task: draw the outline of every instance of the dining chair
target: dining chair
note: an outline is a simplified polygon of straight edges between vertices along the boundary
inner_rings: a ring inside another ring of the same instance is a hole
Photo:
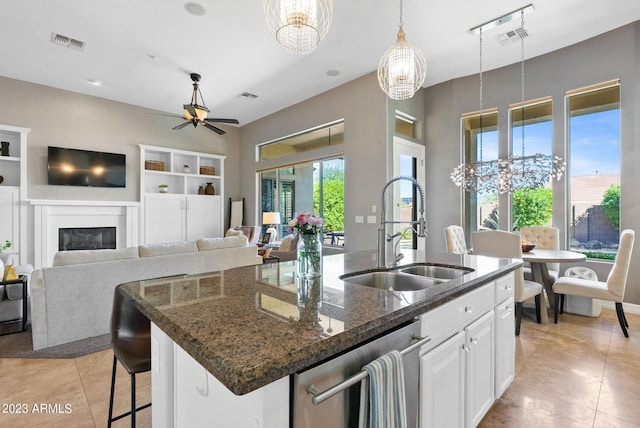
[[[541,249],[559,250],[559,229],[555,227],[537,226],[520,227],[520,234],[522,239],[537,245],[536,248]],[[550,278],[554,281],[559,277],[559,263],[547,263],[548,270]],[[526,262],[523,272],[526,280],[533,280],[533,275],[530,267],[528,267]]]
[[[474,255],[479,255],[504,258],[522,259],[522,251],[520,234],[497,230],[488,231],[472,232],[472,240]],[[518,268],[514,273],[514,298],[516,305],[515,334],[519,337],[522,314],[522,305],[524,301],[534,298],[535,304],[536,319],[537,323],[541,323],[541,299],[542,287],[540,283],[524,279],[523,268]]]
[[[468,253],[464,231],[462,226],[455,225],[451,225],[444,228],[445,240],[446,244],[447,252],[451,254],[464,254]]]
[[[131,300],[125,298],[120,285],[115,287],[111,321],[111,338],[112,348],[114,353],[108,417],[108,428],[113,422],[125,417],[131,415],[131,427],[136,428],[136,412],[151,406],[150,402],[136,409],[136,387],[135,374],[151,371],[151,344],[150,321],[132,304]],[[113,417],[113,409],[117,364],[118,360],[127,371],[131,380],[131,410],[118,416]]]
[[[619,323],[625,337],[629,337],[627,329],[629,326],[624,313],[622,304],[624,299],[624,296],[635,236],[634,230],[628,229],[624,229],[620,236],[618,251],[615,260],[614,264],[605,282],[594,280],[584,279],[576,277],[563,276],[557,279],[553,286],[553,290],[555,294],[555,299],[554,322],[557,323],[558,319],[558,313],[564,308],[564,295],[570,295],[593,298],[615,302],[616,310]]]

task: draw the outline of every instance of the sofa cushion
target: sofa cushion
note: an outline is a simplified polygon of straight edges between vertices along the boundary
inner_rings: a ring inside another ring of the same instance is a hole
[[[138,248],[140,257],[151,257],[169,255],[186,253],[197,252],[198,248],[196,241],[181,241],[177,242],[143,245]]]
[[[242,235],[244,233],[240,230],[238,230],[231,228],[227,230],[225,234],[225,237],[236,236]]]
[[[53,266],[66,266],[80,264],[110,261],[139,258],[138,249],[137,247],[132,247],[123,249],[91,250],[59,251],[54,257],[53,262]]]
[[[243,234],[236,236],[230,236],[223,238],[202,238],[197,241],[197,246],[199,251],[205,251],[223,248],[242,247],[248,245],[248,238]]]

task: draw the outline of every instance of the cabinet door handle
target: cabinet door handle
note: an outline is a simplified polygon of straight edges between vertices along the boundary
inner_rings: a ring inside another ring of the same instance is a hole
[[[470,342],[475,345],[479,344],[478,343],[478,342],[477,338],[470,338]]]
[[[512,290],[512,287],[508,286],[504,286],[503,288],[505,289],[503,290],[510,291]]]
[[[207,372],[203,369],[204,380],[203,378],[202,386],[201,386],[197,384],[196,383],[195,388],[199,395],[204,396],[202,397],[207,397],[209,393]]]
[[[467,313],[472,313],[473,311],[473,307],[471,306],[465,306],[464,311]]]
[[[468,353],[472,350],[471,349],[468,345],[464,344],[462,345],[462,349]]]

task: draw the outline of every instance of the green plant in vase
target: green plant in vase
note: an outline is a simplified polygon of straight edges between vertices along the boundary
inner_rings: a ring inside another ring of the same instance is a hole
[[[8,240],[6,240],[4,244],[1,246],[0,247],[0,253],[8,249],[12,246],[12,242]]]
[[[160,193],[167,193],[168,191],[169,185],[167,184],[161,184],[157,186],[159,187],[158,188]]]

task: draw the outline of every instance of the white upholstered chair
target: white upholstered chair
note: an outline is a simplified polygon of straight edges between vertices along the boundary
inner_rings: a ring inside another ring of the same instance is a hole
[[[564,306],[564,295],[568,294],[570,295],[593,298],[615,302],[616,310],[619,323],[625,337],[629,337],[627,330],[628,324],[622,307],[635,236],[635,232],[630,229],[624,229],[620,236],[618,252],[616,256],[614,264],[607,278],[606,282],[564,276],[557,279],[553,286],[553,290],[555,294],[555,301],[554,322],[557,323],[559,310]]]
[[[472,232],[472,242],[474,255],[481,255],[494,257],[520,259],[522,258],[522,251],[520,234],[497,230],[488,231]],[[523,268],[519,268],[515,271],[514,282],[514,297],[516,304],[516,323],[515,327],[516,337],[520,332],[520,327],[522,315],[522,306],[523,302],[531,298],[535,298],[535,306],[537,323],[541,323],[541,297],[542,287],[539,283],[524,279]]]
[[[445,239],[446,243],[447,252],[451,254],[464,254],[468,253],[464,231],[462,226],[455,225],[451,225],[444,228]]]
[[[529,242],[536,244],[536,248],[541,249],[559,250],[559,229],[554,227],[536,226],[532,226],[528,227],[521,227],[520,232],[521,238]],[[548,263],[547,266],[550,278],[554,281],[559,277],[559,263]],[[533,276],[530,268],[525,265],[524,272],[524,277],[528,280],[533,280]]]

